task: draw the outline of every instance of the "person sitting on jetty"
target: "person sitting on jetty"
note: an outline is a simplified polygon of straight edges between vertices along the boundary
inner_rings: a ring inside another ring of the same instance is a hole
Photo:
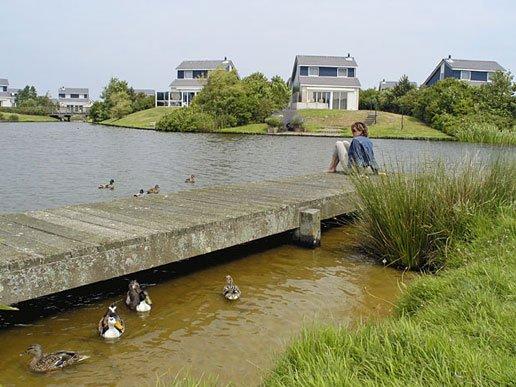
[[[346,162],[348,169],[355,169],[361,171],[371,171],[375,174],[378,174],[378,166],[375,159],[373,149],[373,145],[371,141],[368,137],[368,129],[365,123],[361,122],[355,122],[351,127],[353,139],[350,144],[348,141],[338,141],[336,142],[330,165],[327,172],[331,173],[335,173],[339,162],[344,166]]]

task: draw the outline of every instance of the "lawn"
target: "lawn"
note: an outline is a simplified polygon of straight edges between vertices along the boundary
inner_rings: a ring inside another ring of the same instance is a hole
[[[126,116],[120,119],[109,119],[102,122],[102,124],[125,127],[147,129],[154,129],[155,124],[164,116],[172,111],[173,107],[156,107],[154,108],[148,109],[136,112]]]
[[[267,124],[262,123],[258,123],[256,124],[251,124],[240,126],[228,128],[224,128],[216,131],[216,132],[223,133],[247,134],[263,134],[267,133],[267,128],[268,128]]]
[[[437,130],[432,128],[413,117],[403,116],[403,129],[401,129],[402,116],[398,114],[381,111],[377,113],[377,123],[369,126],[370,130],[370,137],[375,138],[395,138],[418,139],[450,139],[453,138]],[[319,132],[327,130],[333,130],[338,132],[343,131],[345,135],[350,136],[350,126],[357,121],[365,121],[370,112],[365,110],[352,111],[338,110],[313,110],[309,109],[298,111],[304,119],[307,131],[312,132]]]
[[[53,122],[58,121],[57,119],[50,117],[46,116],[34,115],[30,115],[14,113],[4,112],[0,112],[0,121],[15,122]],[[18,119],[12,120],[10,117],[14,115],[18,117]]]

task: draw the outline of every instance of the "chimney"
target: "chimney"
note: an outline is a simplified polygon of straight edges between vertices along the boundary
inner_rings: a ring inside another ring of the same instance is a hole
[[[347,55],[348,59],[350,57],[350,53],[348,53]]]
[[[227,57],[225,55],[224,60],[225,61],[227,61]]]
[[[448,55],[448,59],[451,59],[452,58],[451,55]]]

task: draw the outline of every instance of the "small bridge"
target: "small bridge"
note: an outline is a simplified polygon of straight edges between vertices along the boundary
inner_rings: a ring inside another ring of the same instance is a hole
[[[50,114],[49,116],[53,118],[59,119],[61,121],[71,121],[71,117],[79,117],[83,120],[86,120],[88,113],[86,112],[80,112],[62,111],[58,111]]]
[[[201,255],[291,230],[297,230],[297,237],[315,246],[320,235],[320,221],[356,211],[353,186],[345,175],[320,173],[313,175],[289,178],[273,181],[257,182],[189,190],[168,194],[153,195],[137,198],[118,199],[108,202],[75,205],[46,210],[0,215],[0,303],[10,304],[70,289]]]

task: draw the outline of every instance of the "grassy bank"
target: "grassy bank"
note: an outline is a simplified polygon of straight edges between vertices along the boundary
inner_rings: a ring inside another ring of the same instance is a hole
[[[374,138],[391,138],[414,139],[431,139],[448,140],[452,138],[438,130],[432,128],[415,118],[406,116],[403,117],[403,129],[401,129],[402,116],[398,114],[381,111],[377,113],[377,123],[370,126],[370,136]],[[357,121],[366,121],[369,114],[374,112],[363,110],[354,111],[336,110],[327,110],[309,109],[299,111],[305,122],[306,129],[311,132],[319,132],[331,130],[344,131],[344,134],[350,136],[350,128],[353,123]]]
[[[4,121],[11,122],[55,122],[59,120],[48,116],[32,115],[14,113],[0,112],[0,122],[6,122]]]
[[[363,178],[362,188],[384,193],[384,210],[379,209],[383,202],[375,200],[363,203],[363,231],[367,242],[380,239],[386,250],[412,251],[412,257],[423,257],[440,262],[438,274],[425,274],[410,285],[396,305],[394,316],[381,322],[368,324],[353,332],[345,327],[325,327],[306,330],[300,339],[293,343],[266,380],[267,385],[511,385],[516,378],[516,359],[514,348],[516,333],[514,329],[516,269],[516,235],[515,180],[499,180],[504,174],[514,178],[515,163],[495,163],[493,167],[478,173],[467,170],[452,177],[438,195],[446,198],[441,207],[449,213],[450,221],[444,221],[441,214],[437,214],[435,220],[424,208],[435,201],[423,191],[431,192],[435,187],[435,179],[443,179],[439,171],[436,178],[429,175],[401,178],[395,175],[384,177],[377,182]],[[404,194],[396,192],[400,189],[400,178],[423,187],[418,189],[410,187]],[[390,220],[380,219],[378,224],[369,216],[373,213]],[[379,237],[374,228],[383,228],[387,235]],[[476,183],[485,188],[486,192],[473,189]],[[454,227],[452,233],[439,227]],[[401,234],[416,235],[415,239]],[[472,182],[465,182],[468,175]],[[405,201],[397,200],[404,195]]]
[[[100,122],[103,124],[115,126],[127,127],[145,129],[154,129],[155,123],[159,121],[162,117],[169,113],[173,108],[167,107],[157,107],[148,109],[136,112],[128,115],[120,119],[110,119]]]

